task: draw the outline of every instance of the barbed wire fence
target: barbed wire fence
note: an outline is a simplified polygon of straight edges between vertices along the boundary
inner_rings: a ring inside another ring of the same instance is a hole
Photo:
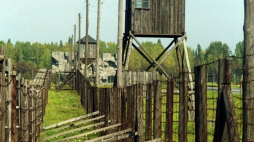
[[[48,95],[48,91],[50,88],[50,71],[46,69],[40,69],[32,81],[27,80],[22,77],[20,73],[17,73],[16,68],[12,63],[11,59],[5,60],[4,57],[4,48],[0,46],[0,57],[1,55],[0,64],[0,141],[11,141],[15,142],[22,141],[26,142],[31,141],[36,141],[39,136],[42,129],[43,116],[45,115],[45,109],[47,102]]]

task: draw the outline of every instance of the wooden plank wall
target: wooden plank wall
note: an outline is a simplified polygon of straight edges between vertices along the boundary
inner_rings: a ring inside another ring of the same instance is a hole
[[[134,32],[134,35],[139,35],[139,34],[148,36],[149,35],[154,35],[152,36],[161,35],[182,35],[183,32],[185,32],[185,0],[150,0],[149,8],[147,9],[135,8],[135,6],[134,2],[132,3],[128,2],[126,8],[126,19],[128,20],[126,23],[127,32],[130,30]],[[129,7],[132,7],[132,10],[129,9]],[[131,19],[131,22],[129,22],[129,19]]]
[[[96,44],[88,44],[88,58],[91,58],[95,59],[96,57]],[[82,50],[81,51],[80,58],[85,58],[85,53],[84,55],[85,51],[84,48],[85,50],[85,45],[82,45],[84,49]]]
[[[21,74],[17,74],[16,70],[13,66],[11,59],[4,60],[4,48],[0,47],[0,54],[2,58],[0,60],[0,141],[3,142],[8,141],[12,142],[27,141],[36,142],[37,138],[40,134],[42,127],[44,112],[46,105],[47,95],[50,85],[49,86],[50,80],[49,81],[50,71],[45,69],[40,69],[34,80],[29,82],[29,81],[24,79]]]
[[[94,108],[98,108],[100,115],[105,115],[104,121],[106,122],[105,126],[114,125],[119,123],[123,124],[121,126],[114,129],[111,129],[101,133],[103,135],[112,133],[127,129],[132,127],[132,131],[129,137],[124,140],[129,141],[143,141],[147,140],[160,139],[162,135],[161,109],[162,105],[162,81],[159,80],[158,72],[146,72],[124,71],[123,76],[124,88],[99,88],[98,94],[94,94],[97,92],[88,93],[88,98],[93,98],[93,100],[98,100],[98,104],[96,101],[90,101],[86,102],[88,106],[88,111],[91,106]],[[163,125],[168,131],[172,130],[173,120],[168,120],[168,125]],[[173,104],[167,112],[169,117],[172,118]],[[172,103],[173,99],[172,98],[173,87],[171,93],[167,93],[171,99],[168,99],[167,103]],[[88,90],[96,89],[94,86],[88,85]],[[80,82],[84,76],[80,73],[78,75]],[[81,98],[84,98],[85,93],[78,90],[76,91],[81,92]],[[152,106],[154,106],[154,110],[152,110]],[[87,108],[83,104],[83,107]],[[139,135],[135,135],[136,132]],[[172,83],[172,81],[167,84]]]

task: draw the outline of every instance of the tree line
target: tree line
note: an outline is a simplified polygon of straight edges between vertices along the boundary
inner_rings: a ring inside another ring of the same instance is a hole
[[[51,55],[53,51],[69,52],[72,40],[70,36],[66,42],[61,41],[58,43],[38,43],[22,42],[18,41],[13,44],[10,39],[6,42],[0,40],[0,46],[5,47],[5,59],[11,58],[17,68],[17,71],[23,74],[27,78],[32,78],[32,70],[36,71],[40,68],[51,68]],[[232,61],[232,74],[234,74],[234,80],[239,83],[242,73],[241,69],[242,67],[243,58],[237,58],[243,56],[243,51],[244,45],[243,41],[238,43],[233,54],[232,52],[227,44],[220,41],[213,41],[207,48],[203,48],[198,44],[195,49],[188,47],[188,53],[192,70],[193,72],[194,66],[198,65],[211,63],[219,59],[230,57]],[[131,54],[129,65],[130,70],[140,71],[144,71],[148,68],[150,64],[139,54],[137,50],[133,48]],[[169,73],[178,74],[179,70],[176,52],[172,52],[165,60],[162,65],[165,70]],[[150,53],[153,58],[156,58],[164,49],[160,39],[156,43],[148,41],[142,43],[142,46]],[[117,43],[113,42],[100,41],[100,57],[102,57],[103,53],[110,53],[113,55],[117,53]],[[218,70],[217,64],[211,64],[208,69],[208,73],[211,74],[217,72]],[[77,51],[78,45],[75,46],[75,51]],[[184,47],[181,44],[180,49]],[[164,57],[162,55],[161,59]],[[153,69],[151,67],[150,71]]]

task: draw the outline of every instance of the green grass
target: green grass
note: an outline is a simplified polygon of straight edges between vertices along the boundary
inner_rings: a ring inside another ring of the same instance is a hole
[[[65,91],[67,90],[63,91],[56,92],[56,91],[52,89],[49,93],[48,103],[46,109],[46,114],[44,118],[43,126],[47,126],[56,123],[72,118],[80,116],[86,114],[85,109],[84,110],[80,103],[80,96],[76,93],[78,92],[71,90]]]
[[[208,82],[207,85],[209,87],[217,87],[219,85],[215,82]],[[240,84],[237,84],[231,83],[231,87],[234,88],[240,88]]]
[[[43,126],[46,126],[60,122],[86,114],[86,113],[85,109],[81,106],[80,101],[80,97],[77,93],[76,91],[71,90],[55,91],[55,89],[53,88],[49,91],[48,98],[48,103],[46,107],[46,113],[44,117],[43,124]],[[44,138],[51,135],[56,134],[56,133],[48,131],[46,131],[42,133],[39,139],[41,140],[39,141],[44,141]],[[79,132],[75,133],[73,135],[81,133]]]

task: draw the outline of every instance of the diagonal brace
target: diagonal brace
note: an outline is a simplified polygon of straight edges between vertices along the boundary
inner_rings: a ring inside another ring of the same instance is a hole
[[[179,41],[179,43],[178,41],[172,49],[171,47],[171,50],[166,54],[168,55],[164,56],[162,60],[158,63],[157,64],[154,69],[155,71],[159,66],[160,68],[160,66],[164,61],[171,53],[174,49],[180,45],[186,37],[186,35],[184,35]]]
[[[175,41],[175,38],[164,50],[155,60],[158,61],[164,54],[172,45]],[[154,63],[153,63],[145,70],[147,71],[152,67],[154,66]]]
[[[131,32],[130,30],[130,36],[134,37],[133,38],[144,52],[147,54],[150,59],[151,60],[152,60],[154,64],[158,64],[155,60],[149,53],[144,47],[143,49],[143,47],[139,41],[137,39]],[[162,72],[167,78],[171,78],[170,77],[166,72],[160,65],[159,68]]]

